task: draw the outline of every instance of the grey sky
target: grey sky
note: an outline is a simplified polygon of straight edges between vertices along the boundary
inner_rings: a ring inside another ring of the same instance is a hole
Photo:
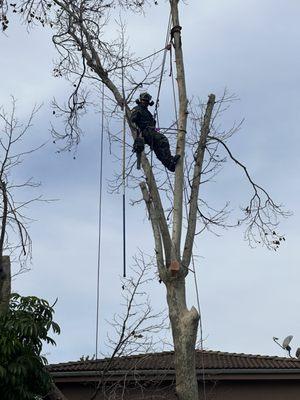
[[[205,342],[205,348],[225,351],[268,354],[282,354],[272,341],[273,336],[283,337],[292,333],[294,347],[300,346],[300,332],[298,283],[300,278],[298,249],[299,245],[299,137],[298,132],[300,103],[298,94],[300,63],[299,42],[300,38],[299,23],[300,6],[298,1],[264,0],[190,0],[189,4],[181,6],[181,20],[189,98],[197,95],[205,101],[210,92],[221,95],[225,87],[240,98],[222,118],[225,128],[245,117],[243,128],[231,141],[231,148],[235,155],[245,162],[256,181],[270,191],[274,199],[294,212],[294,216],[282,222],[280,231],[286,235],[286,242],[277,253],[259,248],[252,250],[243,239],[243,229],[224,231],[219,238],[210,234],[196,240],[197,266]],[[47,146],[28,160],[18,172],[20,176],[34,176],[43,183],[42,191],[47,198],[57,198],[61,201],[33,208],[30,213],[36,220],[31,230],[34,247],[32,271],[14,280],[14,290],[45,297],[51,301],[58,297],[56,317],[62,329],[57,348],[48,349],[50,362],[71,360],[94,352],[97,242],[98,151],[100,128],[100,116],[92,111],[83,123],[85,133],[75,161],[69,153],[57,155],[50,139]],[[52,117],[49,104],[53,96],[63,100],[68,93],[68,86],[63,80],[53,78],[51,72],[55,52],[49,43],[49,34],[37,28],[28,35],[25,28],[14,24],[0,40],[2,55],[0,63],[1,83],[0,104],[8,105],[11,93],[19,99],[19,117],[26,117],[34,103],[44,103],[32,130],[33,143],[49,139],[49,128]],[[118,278],[122,271],[121,234],[121,195],[105,194],[103,204],[103,225],[101,319],[101,338],[108,328],[104,321],[119,310],[121,286]],[[158,7],[152,7],[145,17],[128,17],[128,33],[137,54],[143,56],[163,47],[168,17],[165,2]],[[216,206],[232,198],[232,205],[244,205],[250,193],[241,172],[229,162],[214,184],[203,187],[203,196]],[[128,261],[139,247],[150,254],[153,246],[150,228],[142,206],[128,207]],[[172,118],[169,97],[170,83],[167,78],[163,88],[161,114],[165,124]],[[154,304],[158,306],[164,303],[164,287],[155,282],[151,291]],[[120,168],[109,155],[106,147],[104,178],[110,178],[114,170]],[[192,277],[190,275],[188,289],[190,306],[196,302]],[[128,192],[128,198],[135,195]]]

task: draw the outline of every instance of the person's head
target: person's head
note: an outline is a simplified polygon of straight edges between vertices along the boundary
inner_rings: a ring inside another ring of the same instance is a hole
[[[145,92],[146,93],[141,93],[139,97],[139,103],[140,103],[146,107],[150,105],[151,106],[155,103],[152,101],[152,97],[149,93]]]

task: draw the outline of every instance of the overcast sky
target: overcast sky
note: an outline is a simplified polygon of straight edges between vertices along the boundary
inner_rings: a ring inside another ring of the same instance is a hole
[[[191,0],[186,4],[181,4],[181,23],[189,98],[199,95],[205,102],[209,93],[221,96],[225,87],[239,98],[223,118],[224,127],[245,118],[242,130],[229,142],[233,153],[246,164],[255,180],[269,191],[275,200],[293,212],[293,216],[282,222],[280,229],[287,239],[277,253],[262,248],[250,249],[243,239],[243,228],[224,231],[220,237],[209,234],[196,240],[197,272],[206,349],[234,352],[284,355],[272,340],[273,335],[282,338],[290,334],[294,335],[293,348],[300,346],[299,293],[299,194],[299,83],[300,59],[299,46],[300,36],[299,25],[300,3],[295,0]],[[25,295],[37,295],[53,301],[57,298],[56,318],[62,329],[55,348],[45,348],[50,362],[75,360],[84,355],[92,355],[95,350],[95,323],[98,219],[100,115],[93,110],[82,122],[84,134],[76,159],[69,153],[57,154],[49,132],[52,117],[50,103],[53,97],[63,100],[69,93],[65,80],[52,77],[53,60],[57,57],[51,44],[49,32],[37,28],[28,34],[24,26],[14,23],[0,39],[1,50],[0,69],[1,83],[0,104],[8,108],[11,94],[18,98],[18,115],[21,120],[26,118],[35,103],[43,103],[31,132],[31,143],[49,142],[40,152],[32,155],[16,173],[19,179],[32,176],[43,183],[41,191],[46,198],[59,199],[55,202],[32,207],[28,212],[36,221],[31,227],[33,246],[33,261],[31,271],[14,279],[13,290]],[[105,320],[120,310],[122,261],[122,194],[110,194],[105,190],[103,202],[103,227],[100,324],[101,351],[107,350],[103,341],[109,328]],[[129,37],[134,51],[141,57],[163,47],[168,17],[167,3],[160,2],[159,6],[150,8],[145,16],[127,16]],[[213,184],[206,186],[202,195],[214,205],[231,200],[233,206],[245,205],[250,193],[240,170],[229,163]],[[145,216],[143,205],[132,207],[128,205],[127,242],[128,265],[139,247],[149,254],[154,249],[149,223]],[[106,142],[104,166],[105,184],[121,166],[110,156]],[[164,84],[160,107],[165,123],[172,119],[168,98],[169,81]],[[150,292],[154,306],[164,305],[165,287],[154,281]],[[191,275],[188,279],[188,306],[196,304],[195,289]],[[139,195],[128,193],[128,198]]]

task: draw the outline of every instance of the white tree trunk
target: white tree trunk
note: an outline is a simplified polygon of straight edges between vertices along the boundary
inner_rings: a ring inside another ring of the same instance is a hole
[[[176,393],[179,400],[198,400],[198,385],[196,376],[195,355],[195,348],[199,315],[197,311],[193,306],[191,310],[187,309],[186,303],[185,276],[171,278],[166,282],[167,294],[167,298],[169,310],[169,315],[171,323],[174,346],[175,358],[176,388]]]
[[[175,251],[176,262],[180,264],[180,269],[175,276],[169,276],[164,282],[167,289],[167,299],[172,330],[175,356],[176,386],[176,392],[179,400],[198,400],[198,385],[196,376],[195,359],[195,348],[199,315],[194,306],[191,310],[187,310],[186,299],[185,278],[188,271],[186,267],[182,265],[181,260],[181,248],[180,250],[182,227],[183,194],[184,182],[184,168],[185,142],[187,123],[187,98],[181,35],[181,29],[179,21],[178,4],[179,0],[170,0],[170,4],[173,26],[172,31],[173,43],[175,51],[175,55],[179,104],[178,123],[177,144],[176,153],[181,155],[181,159],[176,168],[174,190],[174,204],[173,221],[172,244]]]
[[[180,155],[181,158],[176,168],[175,174],[174,191],[173,231],[172,239],[177,259],[180,259],[180,249],[182,226],[183,193],[184,177],[185,140],[187,123],[187,95],[186,90],[184,66],[182,46],[181,35],[181,28],[179,24],[178,5],[178,0],[170,0],[170,4],[173,26],[172,31],[173,43],[175,51],[176,70],[177,76],[176,76],[178,91],[179,104],[178,123],[177,142],[176,153]]]

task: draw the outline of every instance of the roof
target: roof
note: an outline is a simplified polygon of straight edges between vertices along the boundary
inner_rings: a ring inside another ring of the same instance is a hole
[[[202,371],[204,366],[206,372],[219,370],[230,371],[238,370],[262,372],[290,371],[300,373],[300,360],[293,358],[286,358],[274,356],[269,356],[220,352],[221,351],[196,350],[196,368]],[[174,352],[161,352],[155,353],[141,354],[116,358],[111,363],[109,358],[97,360],[93,360],[69,362],[49,365],[48,368],[50,372],[56,375],[60,373],[85,372],[85,373],[97,371],[98,373],[107,367],[110,372],[133,371],[157,371],[170,373],[174,371]]]

